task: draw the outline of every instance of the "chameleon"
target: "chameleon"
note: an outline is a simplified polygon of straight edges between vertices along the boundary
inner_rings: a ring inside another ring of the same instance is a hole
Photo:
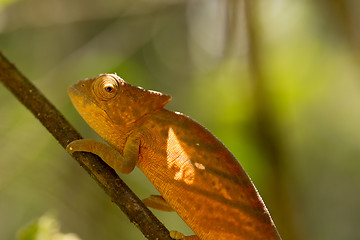
[[[183,114],[165,109],[164,106],[171,100],[170,96],[156,91],[148,90],[129,84],[115,74],[102,74],[98,76],[83,80],[69,87],[68,93],[73,105],[87,123],[107,144],[90,139],[75,140],[68,144],[67,149],[70,154],[81,151],[94,153],[120,174],[128,174],[137,166],[146,176],[156,188],[161,195],[153,195],[143,200],[146,205],[152,208],[165,211],[175,211],[196,235],[185,236],[175,231],[170,231],[170,236],[175,239],[196,240],[277,240],[281,238],[261,197],[245,171],[230,151],[208,130],[200,124]]]

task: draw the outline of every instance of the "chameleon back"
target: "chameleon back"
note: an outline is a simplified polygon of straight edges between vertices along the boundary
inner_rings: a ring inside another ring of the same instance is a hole
[[[280,239],[275,227],[265,206],[251,181],[239,163],[223,144],[212,134],[206,129],[186,116],[163,109],[144,119],[140,128],[142,133],[139,159],[137,165],[141,169],[171,206],[201,239],[207,240],[218,239],[231,240]]]

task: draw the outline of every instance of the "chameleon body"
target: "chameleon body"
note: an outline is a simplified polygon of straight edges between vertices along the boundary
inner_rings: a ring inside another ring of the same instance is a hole
[[[81,81],[69,88],[69,95],[75,107],[85,120],[110,146],[91,140],[79,140],[72,142],[68,145],[68,152],[83,151],[92,152],[98,155],[113,168],[119,172],[127,174],[137,165],[162,195],[154,196],[144,200],[146,205],[161,210],[175,210],[197,236],[184,237],[184,239],[221,240],[276,240],[280,237],[270,216],[256,189],[240,164],[226,147],[211,133],[205,128],[185,115],[164,109],[165,104],[169,102],[171,97],[161,93],[144,89],[130,85],[114,74],[104,74],[97,77]]]

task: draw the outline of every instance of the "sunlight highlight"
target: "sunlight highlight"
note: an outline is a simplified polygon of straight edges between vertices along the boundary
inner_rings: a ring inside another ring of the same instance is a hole
[[[183,181],[187,184],[189,184],[189,185],[193,183],[195,178],[195,168],[191,162],[190,158],[188,156],[185,151],[181,146],[181,145],[172,128],[169,128],[167,143],[167,164],[169,169],[174,167],[177,171],[174,176],[174,179],[178,181]]]

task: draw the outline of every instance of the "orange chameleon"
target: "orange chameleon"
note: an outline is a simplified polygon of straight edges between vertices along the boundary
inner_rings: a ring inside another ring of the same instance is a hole
[[[253,184],[239,163],[227,148],[211,133],[204,127],[183,114],[167,110],[162,108],[171,100],[170,96],[130,85],[114,74],[104,74],[97,77],[82,81],[70,87],[68,92],[74,106],[85,120],[110,146],[93,140],[86,139],[73,141],[68,145],[67,150],[71,153],[78,151],[92,152],[100,157],[109,165],[118,172],[126,174],[130,173],[137,165],[160,192],[161,196],[152,196],[144,200],[145,204],[155,209],[169,211],[174,210],[197,235],[185,237],[181,234],[176,232],[171,232],[171,236],[178,239],[197,240],[275,240],[281,239],[267,209]]]

